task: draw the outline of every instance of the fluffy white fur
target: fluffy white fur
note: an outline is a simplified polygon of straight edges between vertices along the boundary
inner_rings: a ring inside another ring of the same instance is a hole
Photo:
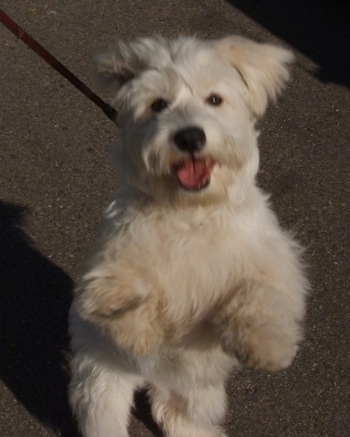
[[[71,311],[70,327],[72,346],[70,400],[84,437],[126,437],[134,390],[142,386],[148,386],[153,416],[167,437],[217,437],[226,435],[220,426],[225,416],[226,402],[224,385],[232,368],[240,364],[271,371],[286,368],[293,360],[302,336],[301,327],[307,283],[301,267],[299,247],[288,234],[281,230],[275,216],[269,208],[267,197],[255,184],[259,158],[255,120],[264,113],[269,100],[274,100],[289,79],[288,66],[294,56],[285,49],[236,37],[213,41],[185,38],[171,40],[155,37],[120,45],[114,50],[98,57],[98,70],[106,78],[116,79],[118,90],[114,103],[118,109],[121,139],[116,148],[116,161],[121,179],[120,188],[108,210],[96,246],[76,291]],[[190,157],[213,163],[210,180],[204,188],[187,190],[179,184],[175,169]],[[192,153],[179,149],[173,140],[176,133],[193,125],[205,132],[205,145]],[[153,102],[166,102],[166,107],[152,111]]]

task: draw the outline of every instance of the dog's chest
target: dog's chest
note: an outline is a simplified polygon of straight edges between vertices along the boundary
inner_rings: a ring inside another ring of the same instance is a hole
[[[245,235],[230,214],[226,211],[209,215],[203,211],[190,216],[181,213],[170,215],[155,215],[140,223],[138,235],[134,235],[140,250],[147,252],[149,268],[156,275],[162,286],[168,303],[181,312],[189,308],[200,311],[210,307],[219,298],[231,288],[242,270],[242,265],[246,264]]]

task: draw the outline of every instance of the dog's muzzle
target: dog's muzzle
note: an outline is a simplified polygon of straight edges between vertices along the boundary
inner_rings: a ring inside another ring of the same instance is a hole
[[[180,130],[176,132],[173,138],[175,144],[180,151],[188,154],[189,156],[182,159],[173,166],[173,170],[181,187],[189,191],[198,191],[209,185],[211,173],[215,163],[212,159],[202,156],[198,156],[198,152],[202,151],[206,143],[206,136],[204,130],[196,126],[192,126]]]
[[[174,136],[173,140],[179,150],[190,155],[177,163],[172,167],[181,187],[189,191],[198,191],[209,185],[212,168],[215,164],[213,160],[202,156],[198,156],[198,154],[204,147],[206,143],[206,138],[204,130],[198,127],[193,126],[179,130]]]

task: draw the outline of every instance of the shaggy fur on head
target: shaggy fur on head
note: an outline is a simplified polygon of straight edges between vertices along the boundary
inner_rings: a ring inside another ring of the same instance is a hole
[[[114,103],[119,113],[121,138],[115,149],[115,158],[121,180],[120,188],[108,209],[94,252],[87,261],[85,271],[77,288],[71,311],[70,325],[72,352],[70,394],[71,405],[85,437],[126,437],[134,391],[141,386],[148,387],[153,416],[167,437],[217,437],[225,435],[221,427],[226,411],[225,383],[231,370],[239,364],[270,371],[287,368],[294,358],[302,336],[301,327],[307,283],[301,267],[299,246],[287,233],[281,230],[264,194],[255,184],[259,158],[255,122],[264,112],[269,100],[275,100],[289,79],[288,66],[294,56],[285,49],[234,36],[214,41],[205,41],[194,38],[164,39],[160,37],[142,39],[129,44],[120,43],[117,49],[97,57],[98,71],[105,80],[114,80],[118,88]]]

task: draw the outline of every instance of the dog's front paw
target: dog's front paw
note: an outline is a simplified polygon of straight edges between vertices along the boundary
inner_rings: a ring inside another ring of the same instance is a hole
[[[225,350],[233,352],[242,363],[249,367],[261,369],[269,371],[275,371],[287,368],[292,362],[296,354],[298,347],[298,339],[293,332],[289,333],[284,331],[282,326],[265,323],[267,324],[258,325],[254,327],[250,326],[241,327],[234,335],[227,331],[222,335],[222,342]]]
[[[250,367],[273,371],[284,369],[292,363],[298,348],[298,344],[302,337],[300,321],[296,320],[294,312],[290,308],[290,302],[287,296],[279,290],[266,284],[252,281],[245,284],[245,286],[238,290],[226,306],[221,309],[214,322],[219,332],[222,345],[225,351],[234,355],[244,364]]]
[[[147,297],[146,290],[141,287],[135,287],[133,283],[127,284],[120,282],[114,277],[103,276],[84,281],[77,290],[76,305],[79,314],[83,319],[93,323],[103,324],[108,320],[115,319],[120,317],[130,310],[137,308]]]
[[[162,326],[160,322],[160,312],[159,294],[155,288],[151,288],[150,283],[146,278],[129,276],[123,280],[123,275],[101,275],[93,277],[91,275],[84,279],[77,289],[75,303],[79,317],[97,326],[100,330],[112,343],[134,355],[143,355],[153,353],[160,345],[164,337]]]
[[[112,342],[116,343],[120,348],[124,349],[135,356],[148,355],[153,353],[159,349],[164,339],[165,335],[159,309],[156,300],[150,298],[135,309],[127,312],[123,315],[119,317],[114,317],[107,319],[101,327],[102,329]]]

